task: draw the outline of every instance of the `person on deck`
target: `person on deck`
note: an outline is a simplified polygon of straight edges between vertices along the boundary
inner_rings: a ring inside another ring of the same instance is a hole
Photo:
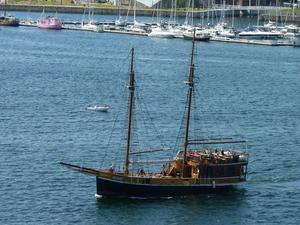
[[[114,164],[112,164],[109,168],[109,170],[107,170],[111,173],[114,173]]]
[[[143,175],[141,176],[145,175],[145,170],[144,172],[143,166],[139,171],[139,175]]]

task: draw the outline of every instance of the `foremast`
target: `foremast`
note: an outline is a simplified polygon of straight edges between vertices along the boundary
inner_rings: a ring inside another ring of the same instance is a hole
[[[194,60],[195,39],[195,29],[193,33],[192,46],[192,51],[190,60],[189,73],[188,81],[186,82],[188,86],[188,104],[186,122],[185,133],[184,146],[184,150],[183,169],[182,176],[184,176],[185,167],[187,163],[187,153],[189,141],[189,134],[190,120],[191,110],[192,98],[194,86],[194,80],[193,82],[194,76],[194,70],[195,68],[193,60]]]
[[[134,48],[132,48],[131,53],[131,62],[129,78],[129,83],[128,87],[129,91],[129,103],[128,122],[128,128],[127,139],[126,152],[125,163],[124,174],[127,175],[129,174],[129,156],[131,140],[132,126],[132,120],[134,101],[134,71],[133,66],[134,52]]]

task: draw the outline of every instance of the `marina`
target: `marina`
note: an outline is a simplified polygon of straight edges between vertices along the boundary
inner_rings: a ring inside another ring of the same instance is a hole
[[[137,21],[137,14],[141,14],[142,10],[137,8],[137,0],[127,7],[122,9],[123,15],[127,9],[126,17],[121,17],[121,8],[118,8],[119,16],[113,20],[104,21],[93,18],[96,10],[99,14],[99,8],[93,6],[89,3],[83,7],[79,7],[83,12],[83,17],[81,21],[75,20],[62,20],[58,15],[45,17],[45,8],[43,7],[42,17],[36,20],[28,19],[17,20],[18,25],[35,27],[50,29],[60,29],[82,31],[95,32],[99,33],[106,32],[117,34],[122,34],[146,36],[153,38],[166,38],[170,39],[177,38],[187,39],[191,40],[193,30],[197,31],[195,39],[198,41],[215,41],[229,43],[235,43],[255,45],[284,46],[298,46],[297,36],[300,32],[300,27],[295,24],[296,20],[294,8],[292,9],[293,19],[292,23],[286,20],[285,23],[279,22],[278,17],[278,11],[285,10],[289,10],[289,8],[268,6],[246,6],[234,5],[226,5],[224,0],[223,4],[215,5],[211,5],[211,8],[205,9],[202,2],[202,11],[194,11],[192,5],[194,1],[188,1],[185,10],[185,19],[183,23],[178,22],[179,17],[182,16],[182,12],[177,14],[177,6],[172,5],[171,9],[167,13],[157,4],[156,9],[152,8],[152,18],[151,22],[145,21]],[[256,25],[253,24],[246,27],[235,27],[236,16],[253,15],[257,17]],[[269,21],[262,24],[260,15],[267,12],[270,13]],[[271,11],[274,15],[274,10],[276,13],[276,17],[275,21],[271,21]],[[7,5],[5,0],[4,11],[5,13],[7,8],[11,9],[12,5]],[[51,12],[54,5],[47,8]],[[66,10],[73,7],[65,7]],[[150,9],[145,10],[150,12]],[[39,6],[33,6],[38,8]]]
[[[96,29],[87,29],[81,26],[82,23],[78,21],[67,21],[63,23],[62,29],[69,30],[85,31],[94,32],[105,32],[117,34],[137,35],[144,36],[155,37],[150,33],[152,24],[146,24],[146,28],[143,32],[135,30],[129,29],[123,26],[119,26],[115,25],[115,22],[98,22],[100,21],[94,22]],[[203,38],[203,41],[214,41],[230,43],[249,44],[257,45],[280,46],[294,46],[293,38],[276,38],[274,41],[274,38],[267,40],[270,38],[256,39],[249,38],[251,39],[240,38],[236,35],[230,38],[226,36],[222,36],[215,33],[214,34],[215,30],[209,30],[206,32],[211,32],[208,38]],[[20,20],[20,26],[25,26],[36,27],[37,25],[35,21],[29,20]],[[156,38],[184,38],[184,34],[177,36],[179,35],[169,33],[169,36],[156,35]],[[134,24],[129,22],[128,25],[131,26]],[[194,28],[197,29],[197,27]]]

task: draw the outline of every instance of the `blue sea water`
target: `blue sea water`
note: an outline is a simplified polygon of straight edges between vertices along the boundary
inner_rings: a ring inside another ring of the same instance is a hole
[[[116,146],[108,151],[103,148],[107,143],[117,112],[126,111],[126,85],[128,73],[130,48],[134,47],[136,51],[135,68],[139,89],[156,126],[167,146],[173,147],[178,132],[187,89],[183,83],[187,75],[191,43],[184,40],[153,39],[145,37],[72,31],[51,31],[22,27],[17,28],[1,27],[0,36],[0,224],[300,224],[300,175],[300,88],[300,50],[292,47],[279,47],[257,46],[210,42],[197,44],[196,70],[200,100],[202,132],[207,135],[229,135],[240,134],[249,141],[248,151],[250,155],[248,183],[229,193],[214,194],[167,199],[95,199],[95,178],[71,172],[60,166],[57,162],[65,161],[98,169],[101,160],[123,154],[123,142],[116,138]],[[112,106],[109,113],[94,113],[86,110],[87,104],[108,103]],[[77,15],[66,15],[73,18]],[[37,14],[28,14],[33,17]]]

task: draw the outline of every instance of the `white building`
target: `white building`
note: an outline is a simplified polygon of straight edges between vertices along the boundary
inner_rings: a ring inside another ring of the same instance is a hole
[[[139,2],[149,7],[151,7],[156,4],[156,3],[160,1],[161,0],[136,0]]]
[[[110,2],[115,5],[119,5],[119,1],[121,5],[127,5],[131,4],[132,5],[134,4],[134,0],[107,0]],[[161,0],[136,0],[138,4],[139,3],[140,3],[148,7],[152,7],[154,5]]]

